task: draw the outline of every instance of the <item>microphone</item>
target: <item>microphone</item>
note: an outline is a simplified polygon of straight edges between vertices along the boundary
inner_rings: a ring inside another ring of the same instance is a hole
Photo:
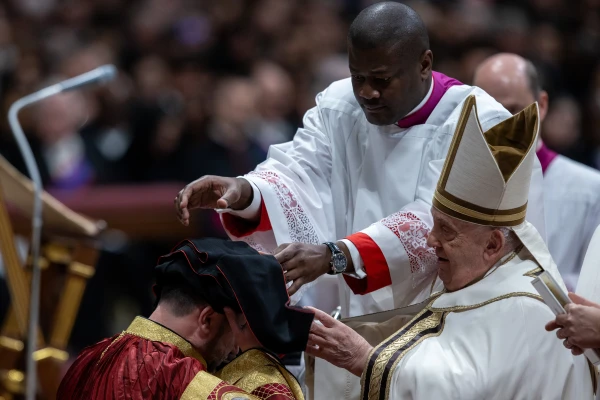
[[[58,84],[63,89],[60,91],[69,91],[93,85],[105,83],[115,78],[117,74],[117,68],[113,65],[104,65],[93,70],[62,82]]]
[[[38,167],[27,139],[18,120],[18,112],[26,106],[62,92],[74,90],[93,85],[105,83],[115,78],[117,73],[115,65],[104,65],[86,73],[50,86],[19,99],[12,104],[8,113],[8,119],[14,138],[18,145],[34,187],[34,200],[32,218],[32,233],[31,244],[32,270],[26,358],[26,400],[35,400],[37,384],[36,365],[33,355],[37,342],[39,313],[41,272],[39,264],[39,258],[42,222],[42,183]]]
[[[70,91],[98,84],[103,84],[115,78],[117,74],[117,68],[113,65],[104,65],[93,70],[69,79],[60,82],[33,93],[16,101],[13,105],[19,109],[59,93]]]

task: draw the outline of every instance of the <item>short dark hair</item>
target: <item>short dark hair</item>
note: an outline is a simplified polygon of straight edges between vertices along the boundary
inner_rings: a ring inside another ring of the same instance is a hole
[[[429,49],[429,39],[426,27],[418,13],[408,6],[397,2],[380,2],[372,5],[361,11],[351,24],[348,33],[349,43],[360,48],[391,48],[400,44],[406,55],[420,56],[424,51]]]
[[[530,60],[526,60],[526,70],[525,70],[528,81],[529,87],[534,98],[537,100],[542,90],[542,85],[541,81],[540,76],[536,67]]]
[[[158,304],[163,304],[167,306],[174,316],[181,317],[188,315],[193,312],[196,308],[208,305],[208,303],[202,295],[193,290],[191,286],[185,282],[184,278],[177,276],[173,276],[165,279],[161,285],[160,294],[160,298]]]

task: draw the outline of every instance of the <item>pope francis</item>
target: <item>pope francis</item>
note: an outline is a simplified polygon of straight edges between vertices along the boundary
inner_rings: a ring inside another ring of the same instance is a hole
[[[317,312],[318,323],[313,323],[307,352],[361,377],[361,399],[590,399],[593,395],[592,373],[584,357],[575,357],[544,329],[544,324],[554,316],[531,285],[532,279],[544,270],[549,271],[562,283],[554,263],[536,229],[525,220],[527,200],[539,123],[537,104],[532,105],[516,115],[484,132],[479,123],[475,98],[471,96],[466,100],[434,195],[432,211],[434,225],[428,236],[428,245],[434,248],[438,259],[438,276],[432,280],[432,294],[421,311],[405,325],[374,348],[351,328],[321,312]]]

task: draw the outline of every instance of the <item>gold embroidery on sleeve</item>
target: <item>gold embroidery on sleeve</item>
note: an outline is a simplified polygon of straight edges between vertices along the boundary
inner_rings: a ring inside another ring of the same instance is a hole
[[[199,371],[188,385],[179,400],[211,400],[256,399],[255,397],[243,392],[241,389],[234,387],[228,384],[215,376],[203,371]]]
[[[303,399],[302,392],[300,386],[292,374],[277,360],[272,356],[257,349],[253,349],[242,354],[216,374],[220,378],[250,393],[263,386],[271,384],[283,385],[289,389],[296,399]]]
[[[186,388],[181,397],[180,400],[203,399],[207,399],[216,388],[223,382],[218,378],[204,371],[199,371],[195,376]]]

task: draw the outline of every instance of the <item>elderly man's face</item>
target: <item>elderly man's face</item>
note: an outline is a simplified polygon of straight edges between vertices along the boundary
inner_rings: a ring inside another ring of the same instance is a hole
[[[488,227],[467,223],[448,216],[432,207],[432,213],[434,221],[434,226],[428,237],[428,245],[434,248],[438,258],[439,276],[448,292],[461,289],[476,279],[481,277],[492,267],[499,256],[491,257],[489,246],[493,230]]]

